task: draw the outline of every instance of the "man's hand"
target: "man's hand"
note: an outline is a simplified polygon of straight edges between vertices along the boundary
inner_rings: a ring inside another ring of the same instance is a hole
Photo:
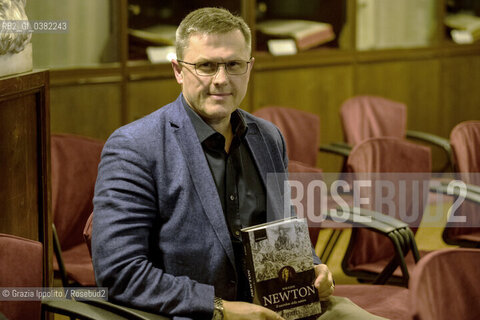
[[[267,308],[255,304],[244,302],[237,302],[227,301],[223,300],[224,314],[224,320],[285,320],[275,312]]]
[[[331,273],[326,264],[314,265],[316,277],[314,284],[319,294],[320,300],[327,300],[333,292],[335,287],[333,283],[333,278]]]

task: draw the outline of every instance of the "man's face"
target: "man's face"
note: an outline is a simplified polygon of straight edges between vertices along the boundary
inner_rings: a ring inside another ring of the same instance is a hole
[[[227,73],[223,64],[219,66],[217,73],[212,76],[200,76],[196,74],[194,65],[183,64],[176,61],[172,61],[173,66],[177,82],[183,86],[182,90],[185,98],[189,105],[208,123],[215,123],[227,120],[229,121],[231,113],[239,106],[246,93],[251,69],[253,65],[253,58],[245,74],[239,75],[231,75]],[[231,32],[223,34],[201,35],[191,35],[188,46],[184,52],[183,61],[191,63],[206,62],[225,62],[235,60],[241,60],[248,61],[250,58],[250,53],[244,37],[240,30],[236,30]]]

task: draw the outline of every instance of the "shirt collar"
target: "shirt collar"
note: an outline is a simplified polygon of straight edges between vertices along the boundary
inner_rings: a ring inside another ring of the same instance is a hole
[[[189,117],[193,125],[198,137],[200,142],[202,143],[209,137],[216,133],[217,132],[206,123],[204,121],[187,103],[185,99],[182,94],[182,101],[183,105],[186,110]]]
[[[203,143],[207,139],[218,132],[211,127],[189,106],[182,94],[182,102],[193,125],[198,137],[200,142]],[[246,122],[242,114],[236,109],[231,116],[231,121],[234,137],[242,141],[246,134],[248,129]]]

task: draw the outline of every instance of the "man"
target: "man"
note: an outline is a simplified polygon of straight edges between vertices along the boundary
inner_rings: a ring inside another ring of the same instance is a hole
[[[182,93],[176,101],[137,121],[118,129],[106,142],[102,155],[95,191],[92,248],[97,285],[108,287],[110,299],[130,306],[179,318],[216,319],[283,319],[274,312],[249,302],[247,282],[243,272],[243,251],[240,239],[240,228],[283,217],[281,212],[266,213],[267,201],[273,201],[265,189],[267,172],[285,173],[287,166],[285,143],[278,129],[270,123],[254,117],[238,108],[245,95],[254,60],[251,56],[251,39],[250,30],[243,20],[222,9],[204,8],[190,13],[179,26],[176,34],[177,59],[172,61],[175,78],[182,87]],[[321,298],[328,299],[334,288],[330,271],[324,264],[317,264],[315,285]]]

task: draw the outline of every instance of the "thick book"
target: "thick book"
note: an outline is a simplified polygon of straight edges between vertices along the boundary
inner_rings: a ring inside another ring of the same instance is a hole
[[[253,302],[275,311],[287,320],[300,319],[315,319],[320,315],[322,310],[317,290],[314,286],[315,275],[311,244],[306,219],[288,218],[286,219],[272,222],[242,229],[242,238],[245,250],[246,262],[246,270]]]
[[[176,26],[172,25],[163,25],[161,24],[142,29],[128,29],[129,45],[129,59],[135,60],[139,59],[141,60],[150,58],[148,48],[163,48],[166,50],[171,50],[171,47],[175,45],[175,40]]]
[[[454,42],[461,44],[470,44],[480,40],[480,17],[475,16],[472,14],[460,13],[455,14],[450,14],[446,16],[445,21],[446,26],[451,29],[450,33],[452,38]]]
[[[157,25],[142,29],[129,29],[128,33],[133,39],[153,45],[166,45],[170,46],[175,45],[175,40],[177,26],[173,25]]]
[[[332,26],[327,23],[305,20],[267,20],[257,24],[256,27],[259,33],[258,37],[260,42],[270,39],[282,39],[289,38],[294,40],[299,51],[303,51],[325,43],[335,39],[335,35]]]

